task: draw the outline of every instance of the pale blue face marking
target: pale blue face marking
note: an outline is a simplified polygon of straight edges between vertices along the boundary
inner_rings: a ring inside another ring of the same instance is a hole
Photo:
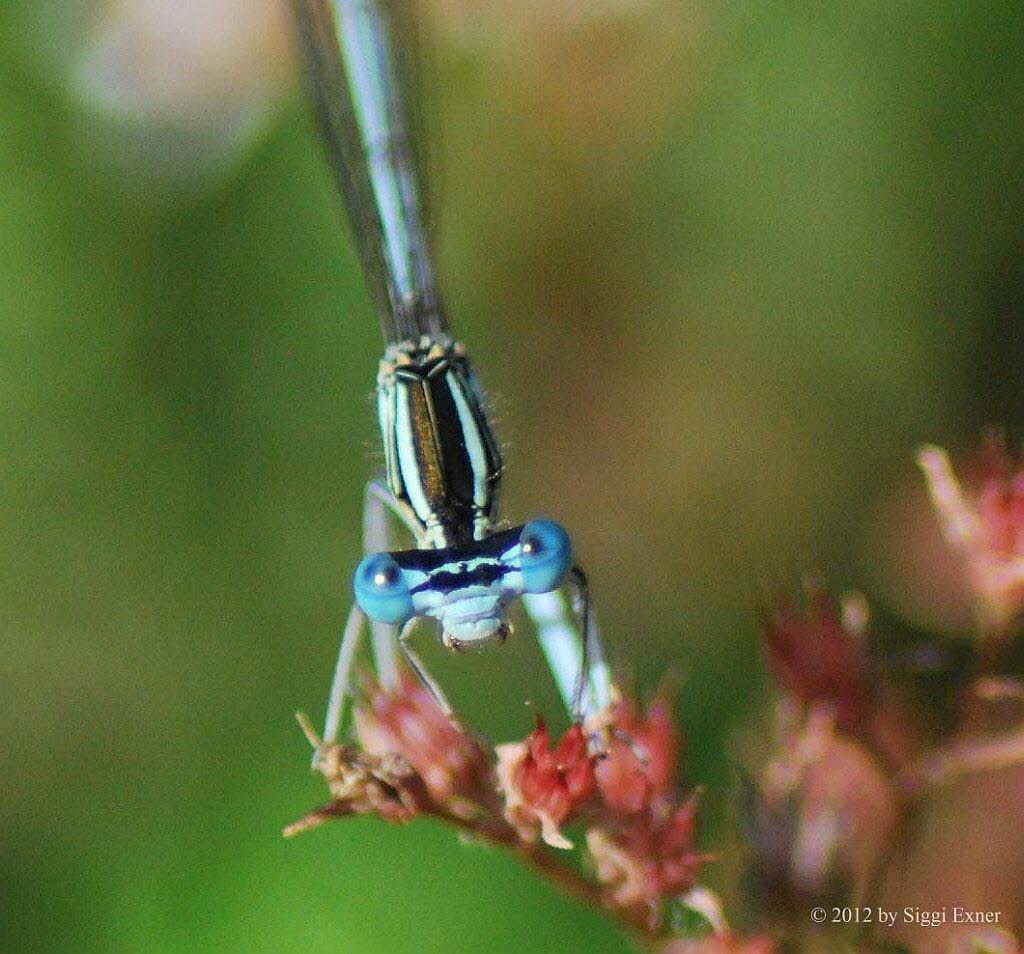
[[[481,643],[507,633],[504,617],[507,605],[524,594],[552,592],[562,584],[572,565],[572,548],[566,530],[551,520],[538,520],[469,545],[438,550],[414,550],[369,555],[360,562],[353,579],[356,600],[363,611],[373,620],[399,625],[418,615],[438,620],[447,639],[460,643]]]

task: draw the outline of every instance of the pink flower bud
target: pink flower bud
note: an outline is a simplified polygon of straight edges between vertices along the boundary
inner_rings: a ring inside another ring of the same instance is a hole
[[[791,598],[778,599],[763,612],[763,638],[769,665],[781,687],[800,701],[825,703],[834,709],[837,724],[844,729],[854,728],[865,717],[868,699],[863,652],[863,634],[856,624],[865,616],[859,612],[848,612],[848,606],[841,607],[823,585],[814,581],[807,581],[803,606]],[[853,598],[848,601],[850,610],[859,608],[859,601]]]
[[[666,812],[651,806],[629,820],[620,819],[617,825],[591,828],[587,834],[587,845],[600,881],[608,888],[608,904],[621,908],[647,907],[656,919],[659,901],[686,892],[695,885],[701,866],[714,857],[695,850],[694,841],[698,794],[694,794],[679,806]]]
[[[537,726],[524,742],[497,746],[499,786],[506,797],[506,816],[526,840],[535,840],[538,828],[544,841],[553,847],[571,848],[572,844],[559,830],[590,798],[595,790],[594,757],[588,753],[586,736],[578,723],[568,730],[553,750],[550,744],[550,736],[543,720],[538,719]]]
[[[357,735],[366,752],[377,757],[400,754],[418,774],[432,797],[443,806],[458,797],[473,799],[490,782],[490,759],[471,736],[460,730],[440,708],[427,690],[413,675],[405,673],[394,690],[389,691],[374,683],[368,687],[366,703],[356,710]]]
[[[918,452],[918,462],[925,474],[930,496],[947,541],[963,560],[966,578],[973,593],[981,622],[988,631],[1003,632],[1015,616],[1024,609],[1024,470],[1008,455],[1003,437],[990,433],[985,446],[980,484],[971,495],[964,490],[955,476],[946,451],[934,446],[926,446]]]

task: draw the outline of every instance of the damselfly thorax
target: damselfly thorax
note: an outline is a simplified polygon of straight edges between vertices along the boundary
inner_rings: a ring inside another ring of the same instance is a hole
[[[419,547],[447,548],[488,537],[496,514],[497,497],[503,463],[472,364],[462,345],[446,337],[425,336],[389,345],[380,364],[377,382],[378,417],[384,451],[387,486],[415,529]]]

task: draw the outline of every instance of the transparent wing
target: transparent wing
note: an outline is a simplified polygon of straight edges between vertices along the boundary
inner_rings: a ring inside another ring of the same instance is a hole
[[[396,66],[407,119],[408,140],[418,188],[420,210],[431,252],[435,251],[434,241],[438,233],[438,207],[434,197],[443,194],[443,167],[439,148],[440,108],[436,93],[439,71],[436,44],[431,42],[427,14],[416,15],[430,0],[391,0],[396,38]]]
[[[346,203],[363,266],[376,301],[385,338],[392,342],[426,333],[436,337],[447,329],[429,250],[417,161],[418,157],[407,102],[417,63],[414,22],[408,2],[397,6],[382,0],[292,0],[298,22],[304,63],[331,165]]]

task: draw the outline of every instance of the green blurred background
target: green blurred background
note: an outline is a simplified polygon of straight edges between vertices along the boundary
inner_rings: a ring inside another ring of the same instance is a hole
[[[3,783],[0,787],[4,952],[327,952],[627,950],[612,928],[496,854],[425,822],[401,829],[359,819],[284,841],[278,831],[326,797],[292,713],[302,707],[320,719],[359,541],[361,485],[377,464],[371,392],[381,342],[293,68],[285,16],[271,1],[7,3],[0,8],[0,428]],[[610,653],[648,693],[670,667],[684,676],[677,707],[689,737],[685,782],[707,785],[704,845],[731,850],[729,799],[736,731],[755,732],[769,712],[753,609],[759,587],[813,570],[880,595],[907,614],[956,629],[960,607],[929,601],[930,530],[911,452],[924,439],[970,448],[982,424],[1003,421],[1017,437],[1022,408],[1024,16],[1015,2],[712,4],[700,0],[434,2],[426,10],[439,250],[451,312],[493,398],[509,464],[504,510],[514,520],[547,513],[568,523],[591,576]],[[504,650],[460,659],[424,652],[470,721],[500,739],[522,737],[532,724],[525,699],[554,714],[557,700],[525,629]],[[710,866],[709,883],[730,890],[735,861]]]

